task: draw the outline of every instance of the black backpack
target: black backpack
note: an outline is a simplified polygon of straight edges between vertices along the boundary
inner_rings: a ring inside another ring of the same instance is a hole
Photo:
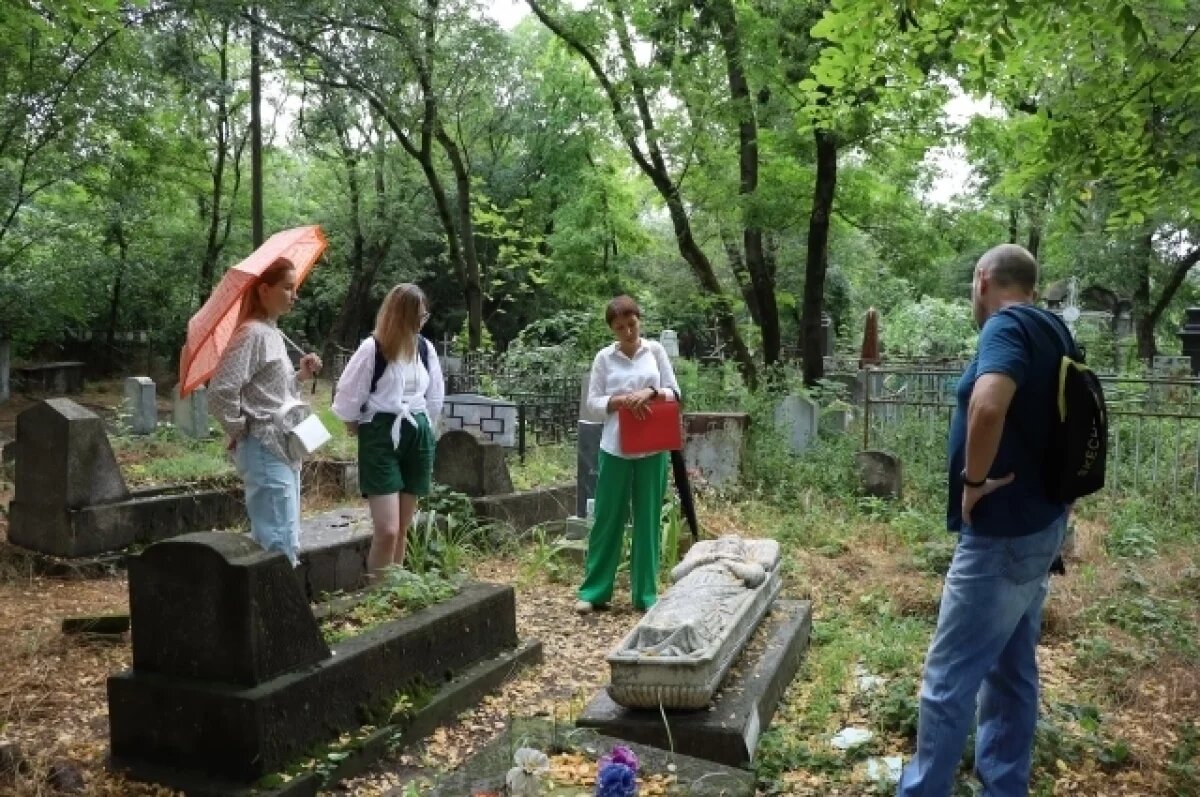
[[[380,379],[387,368],[388,362],[385,357],[378,339],[372,335],[375,345],[375,350],[372,376],[368,396],[374,393]],[[429,360],[428,341],[422,335],[417,334],[417,345],[418,355],[423,365],[428,372]],[[361,408],[365,412],[367,405],[365,400]]]
[[[1047,493],[1051,500],[1066,503],[1096,492],[1104,486],[1108,444],[1107,409],[1102,386],[1096,374],[1087,366],[1066,325],[1055,314],[1030,307],[1012,307],[1013,314],[1032,343],[1026,323],[1034,317],[1039,317],[1054,326],[1066,342],[1064,353],[1060,356],[1053,405],[1049,408],[1052,414],[1051,435],[1046,452],[1045,464]]]

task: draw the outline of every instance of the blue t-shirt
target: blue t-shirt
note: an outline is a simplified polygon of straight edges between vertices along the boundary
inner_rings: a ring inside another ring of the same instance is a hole
[[[956,388],[957,405],[952,420],[949,441],[949,489],[946,526],[951,530],[988,536],[1013,537],[1040,532],[1065,512],[1065,505],[1048,499],[1045,487],[1044,460],[1050,434],[1060,358],[1075,349],[1064,326],[1048,312],[1026,305],[1006,308],[990,316],[980,333],[976,358],[968,364]],[[1006,374],[1018,385],[1005,419],[1001,442],[987,477],[997,479],[1014,472],[1014,481],[981,499],[972,510],[972,526],[964,526],[961,515],[962,473],[965,463],[968,405],[977,377],[991,373]]]

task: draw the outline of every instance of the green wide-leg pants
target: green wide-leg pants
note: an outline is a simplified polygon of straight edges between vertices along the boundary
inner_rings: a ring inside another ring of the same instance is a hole
[[[633,521],[630,567],[630,582],[633,607],[640,612],[649,609],[656,601],[661,539],[661,511],[667,480],[667,454],[663,452],[640,458],[628,459],[600,451],[594,518],[589,534],[584,580],[578,592],[580,599],[596,605],[610,603],[622,552],[624,532],[632,505]]]

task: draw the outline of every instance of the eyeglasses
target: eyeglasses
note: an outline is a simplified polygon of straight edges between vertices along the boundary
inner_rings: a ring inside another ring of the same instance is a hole
[[[423,312],[420,317],[421,326],[424,326],[429,320],[432,315],[428,312]]]

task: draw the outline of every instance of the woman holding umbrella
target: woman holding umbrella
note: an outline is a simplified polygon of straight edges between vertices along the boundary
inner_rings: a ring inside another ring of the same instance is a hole
[[[373,334],[362,342],[340,376],[332,409],[358,439],[359,485],[368,502],[375,532],[368,555],[368,568],[372,578],[378,578],[388,566],[403,566],[408,531],[414,515],[418,497],[430,493],[435,449],[434,423],[440,415],[444,397],[444,380],[435,348],[419,332],[429,318],[427,298],[417,285],[403,282],[390,290],[378,311]]]
[[[615,577],[620,561],[625,527],[632,504],[633,518],[630,564],[630,583],[634,610],[647,611],[656,601],[660,546],[661,509],[666,487],[667,453],[631,454],[622,451],[618,429],[618,409],[626,407],[637,417],[644,417],[650,400],[661,397],[676,402],[680,396],[679,387],[668,356],[660,343],[640,337],[640,308],[631,297],[623,295],[610,300],[604,315],[616,341],[600,350],[594,358],[589,381],[587,407],[593,416],[604,417],[593,523],[590,530],[584,580],[578,591],[577,612],[586,613],[610,603]]]
[[[244,483],[252,536],[267,550],[283,552],[294,565],[298,564],[300,497],[299,462],[289,453],[286,430],[281,428],[275,417],[285,405],[298,400],[298,382],[312,378],[321,368],[320,358],[312,352],[301,357],[298,371],[291,365],[277,321],[295,303],[298,278],[296,266],[288,257],[276,257],[249,286],[243,298],[238,326],[222,354],[209,386],[209,405],[228,437],[228,445]]]

